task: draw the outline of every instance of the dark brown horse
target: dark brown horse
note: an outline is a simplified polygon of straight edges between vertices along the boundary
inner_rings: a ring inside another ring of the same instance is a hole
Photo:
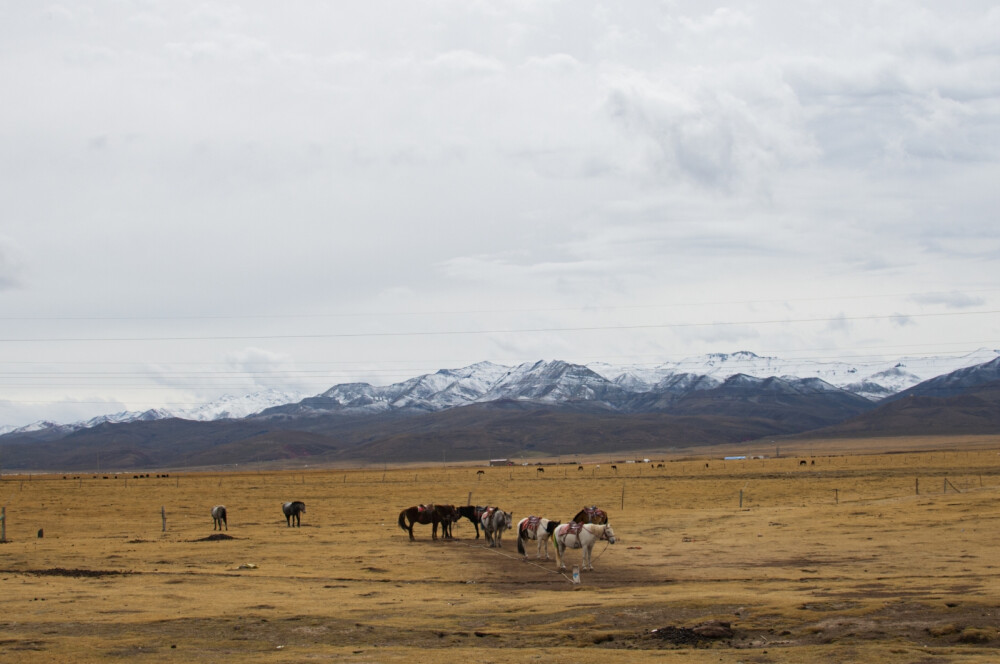
[[[402,510],[397,521],[400,528],[407,531],[411,542],[415,539],[413,535],[413,526],[417,524],[432,524],[432,539],[436,540],[438,525],[441,524],[442,537],[448,539],[452,538],[451,524],[459,518],[458,510],[452,505],[440,505],[430,504],[410,507]]]
[[[585,507],[573,517],[572,521],[583,523],[604,524],[608,524],[608,517],[606,512],[595,506]]]

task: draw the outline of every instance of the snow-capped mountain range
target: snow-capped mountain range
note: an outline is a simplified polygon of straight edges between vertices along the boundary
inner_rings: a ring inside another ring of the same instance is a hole
[[[120,423],[175,418],[199,421],[208,421],[229,418],[243,418],[268,408],[300,400],[308,395],[298,392],[270,389],[239,396],[226,395],[215,401],[194,408],[181,410],[158,408],[141,411],[126,411],[94,417],[88,420],[65,424],[48,421],[41,421],[20,427],[0,427],[0,436],[9,433],[28,433],[46,430],[64,430],[66,434],[75,430],[94,427],[106,423]]]
[[[49,430],[66,433],[103,424],[162,419],[170,417],[202,421],[253,416],[272,417],[330,412],[373,413],[401,410],[428,412],[505,399],[548,403],[595,402],[618,408],[630,399],[641,404],[645,396],[666,393],[680,394],[715,388],[739,375],[759,380],[774,377],[797,383],[802,390],[842,390],[874,402],[940,375],[1000,358],[1000,350],[983,349],[956,357],[911,357],[885,362],[794,360],[759,356],[749,351],[701,356],[652,366],[593,363],[586,366],[557,361],[526,363],[511,367],[483,361],[460,369],[445,369],[386,386],[375,386],[365,383],[342,383],[314,396],[271,390],[238,397],[228,396],[195,409],[181,411],[161,409],[107,415],[71,424],[41,422],[0,433],[26,433]]]

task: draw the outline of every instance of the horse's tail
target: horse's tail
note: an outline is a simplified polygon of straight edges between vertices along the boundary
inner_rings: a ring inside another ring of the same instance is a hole
[[[398,524],[401,529],[408,530],[405,524],[406,510],[400,512],[398,520]]]
[[[526,555],[525,547],[524,546],[524,542],[522,538],[522,533],[519,529],[517,540],[517,550],[519,554]]]

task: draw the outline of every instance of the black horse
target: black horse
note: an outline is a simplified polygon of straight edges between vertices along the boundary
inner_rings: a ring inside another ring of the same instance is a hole
[[[293,520],[296,527],[300,527],[300,514],[305,513],[306,509],[304,502],[298,501],[294,501],[292,502],[287,502],[282,505],[282,510],[285,517],[287,526],[291,528]]]
[[[467,518],[474,524],[476,531],[476,539],[480,539],[480,530],[479,528],[481,515],[487,510],[487,506],[477,506],[467,505],[458,507],[459,519],[463,517]]]
[[[224,524],[226,530],[228,530],[227,515],[226,507],[222,505],[217,505],[212,508],[211,513],[213,520],[213,530],[222,530]]]

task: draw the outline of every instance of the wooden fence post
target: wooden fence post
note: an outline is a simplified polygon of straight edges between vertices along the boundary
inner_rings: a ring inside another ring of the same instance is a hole
[[[162,531],[163,532],[167,531],[166,530],[166,524],[165,507],[161,506]]]
[[[0,510],[0,542],[6,542],[6,508],[2,507]]]

